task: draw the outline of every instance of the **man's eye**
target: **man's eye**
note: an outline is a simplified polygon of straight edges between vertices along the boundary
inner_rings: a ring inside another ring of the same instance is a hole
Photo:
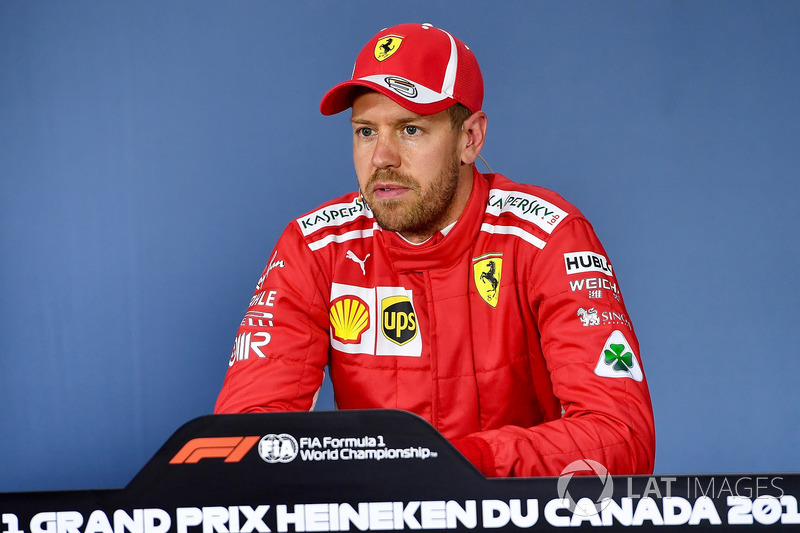
[[[372,135],[373,131],[371,128],[366,127],[362,127],[357,130],[357,134],[362,137],[368,137]]]
[[[419,128],[418,127],[409,125],[410,126],[405,126],[405,133],[409,135],[415,135],[419,132]]]

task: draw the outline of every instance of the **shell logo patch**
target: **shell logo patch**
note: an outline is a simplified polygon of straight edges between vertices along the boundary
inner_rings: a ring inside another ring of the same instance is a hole
[[[388,35],[377,41],[374,51],[374,56],[377,61],[381,62],[392,56],[399,48],[403,41],[403,37],[396,35]]]
[[[490,253],[473,259],[473,270],[475,286],[479,294],[486,303],[496,309],[499,298],[500,284],[502,269],[502,253]]]
[[[333,301],[330,308],[329,314],[332,331],[332,336],[337,340],[346,344],[357,344],[361,342],[361,337],[364,331],[368,329],[370,322],[368,306],[361,298],[353,295],[349,295],[340,297]]]

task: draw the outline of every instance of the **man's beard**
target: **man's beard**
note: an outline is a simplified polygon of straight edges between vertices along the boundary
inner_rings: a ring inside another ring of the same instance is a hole
[[[378,224],[385,230],[398,232],[402,234],[428,237],[445,226],[458,185],[460,159],[454,153],[449,165],[445,167],[436,179],[423,191],[420,184],[410,176],[390,168],[376,170],[362,191],[362,195],[372,211]],[[407,188],[417,197],[412,199],[375,201],[373,186],[377,183],[393,183]]]

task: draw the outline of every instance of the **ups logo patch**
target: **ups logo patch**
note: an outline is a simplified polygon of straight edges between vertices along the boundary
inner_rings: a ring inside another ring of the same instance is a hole
[[[404,345],[413,340],[416,336],[418,331],[416,317],[413,306],[410,300],[407,296],[399,295],[389,297],[382,300],[381,305],[381,322],[383,335],[392,342],[400,346]]]

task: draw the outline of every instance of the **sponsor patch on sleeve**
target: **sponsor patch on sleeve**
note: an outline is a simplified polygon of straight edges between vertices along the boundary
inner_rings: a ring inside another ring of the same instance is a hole
[[[573,292],[585,292],[589,299],[597,299],[604,298],[605,294],[609,293],[618,301],[620,301],[620,293],[617,284],[609,278],[597,276],[591,276],[593,277],[569,279],[570,290]]]
[[[600,254],[590,251],[580,251],[576,252],[569,252],[564,254],[565,267],[567,275],[591,272],[599,272],[609,276],[613,276],[613,270],[612,266],[606,257]]]
[[[615,378],[630,378],[640,383],[643,379],[643,372],[639,363],[637,357],[623,333],[616,329],[608,338],[602,350],[595,368],[595,374],[602,377]]]

